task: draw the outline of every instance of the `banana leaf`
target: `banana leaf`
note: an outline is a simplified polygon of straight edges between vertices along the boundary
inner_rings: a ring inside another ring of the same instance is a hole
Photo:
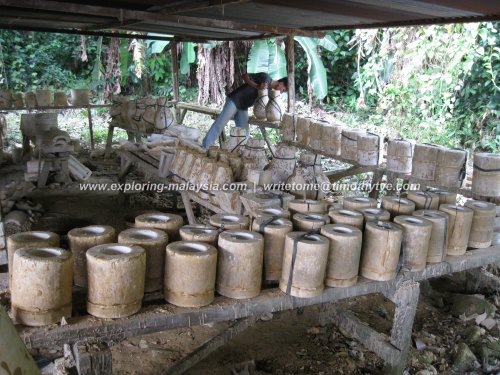
[[[103,38],[104,37],[100,36],[97,41],[96,52],[96,61],[95,61],[92,73],[92,86],[95,87],[97,86],[101,78],[102,74],[102,64],[101,60],[102,44]]]
[[[287,76],[286,65],[286,59],[283,50],[279,46],[276,40],[269,40],[268,47],[269,51],[268,68],[267,72],[272,79],[276,80]]]
[[[317,44],[328,51],[333,52],[337,51],[338,46],[334,39],[330,35],[326,35],[322,38],[313,39]]]
[[[129,68],[131,64],[131,60],[129,50],[129,40],[127,39],[122,39],[120,40],[119,51],[119,66],[121,73],[121,86],[125,85],[126,82],[129,75]]]
[[[196,43],[188,42],[183,42],[183,53],[181,57],[180,64],[180,73],[183,74],[187,74],[189,73],[190,65],[196,61],[195,44]]]
[[[263,40],[256,40],[253,45],[251,49],[249,54],[249,58],[247,62],[247,73],[253,73],[268,72],[269,66],[269,60],[270,54],[269,47],[267,41]]]
[[[158,54],[163,52],[165,48],[169,45],[170,41],[158,40],[147,40],[145,41],[146,45],[150,48],[150,53],[153,54]],[[146,35],[153,36],[157,36],[168,37],[172,35],[162,34],[153,33],[149,33]]]
[[[297,36],[294,38],[302,47],[306,53],[308,62],[308,85],[313,91],[316,97],[321,100],[327,95],[327,84],[326,71],[317,50],[317,43],[311,38]]]

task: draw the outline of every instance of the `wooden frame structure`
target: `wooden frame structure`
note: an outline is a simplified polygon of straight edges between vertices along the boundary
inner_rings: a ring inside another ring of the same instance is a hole
[[[367,27],[381,27],[436,23],[496,20],[500,19],[500,4],[486,0],[469,1],[465,0],[415,0],[410,7],[398,1],[321,0],[313,3],[296,0],[220,0],[216,1],[188,0],[169,2],[158,0],[99,1],[90,0],[85,3],[75,0],[0,0],[0,29],[27,30],[121,37],[136,37],[125,32],[152,32],[176,35],[158,38],[172,40],[174,108],[176,121],[182,123],[187,110],[198,110],[194,106],[180,102],[177,45],[178,41],[239,40],[286,36],[287,70],[290,84],[288,88],[288,111],[295,112],[294,65],[294,36],[322,37],[325,30]],[[317,305],[324,305],[323,319],[333,321],[385,360],[389,367],[387,373],[402,374],[410,345],[411,333],[419,295],[419,281],[452,273],[476,268],[500,261],[500,247],[498,243],[486,249],[469,251],[462,257],[448,257],[445,262],[430,264],[422,271],[411,273],[400,273],[395,279],[384,282],[361,281],[354,286],[345,288],[327,288],[321,296],[309,299],[302,299],[289,296],[276,289],[266,289],[256,298],[245,300],[233,300],[218,296],[213,304],[199,309],[180,308],[164,303],[143,308],[140,313],[124,319],[101,320],[88,316],[72,318],[67,325],[35,328],[21,327],[19,332],[27,347],[32,349],[65,344],[78,344],[81,340],[94,339],[114,341],[134,336],[176,328],[238,319],[230,330],[222,333],[166,372],[180,373],[237,334],[255,323],[255,318],[261,314]],[[390,336],[377,332],[334,304],[338,300],[381,292],[395,304],[395,313]],[[119,179],[123,180],[132,166],[137,165],[151,177],[157,173],[157,160],[153,157],[121,151],[117,152],[122,158],[122,168]],[[385,171],[378,167],[354,166],[329,176],[331,181],[350,175],[370,171],[374,172],[374,179],[379,179]],[[182,196],[190,222],[195,220],[191,207],[191,199],[217,212],[217,207],[198,199],[192,194],[183,192]],[[277,128],[276,124],[251,119],[252,124],[257,125],[265,137],[265,128]],[[107,142],[107,155],[110,150],[114,127],[110,127]],[[93,131],[89,105],[89,127],[93,149]],[[205,114],[216,117],[217,111],[206,109]],[[393,175],[389,178],[409,177]],[[146,296],[150,301],[155,296]]]

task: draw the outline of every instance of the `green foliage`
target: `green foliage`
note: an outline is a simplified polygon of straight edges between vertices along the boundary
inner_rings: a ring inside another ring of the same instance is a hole
[[[267,40],[259,40],[255,41],[250,51],[247,63],[247,73],[259,73],[261,72],[268,73],[271,78],[276,80],[287,76],[286,67],[286,59],[283,51],[276,40],[277,39],[269,39]]]
[[[269,49],[268,44],[266,40],[256,40],[253,44],[251,49],[249,53],[249,57],[247,63],[247,73],[254,73],[267,72],[269,68]]]
[[[188,74],[190,69],[190,65],[196,61],[196,57],[195,48],[196,44],[191,42],[183,42],[182,45],[183,47],[183,51],[180,62],[180,73],[186,75],[184,74]]]
[[[2,30],[0,34],[0,44],[2,48],[2,56],[0,56],[0,82],[16,91],[24,91],[43,88],[62,89],[70,87],[87,87],[89,82],[96,54],[96,38],[86,37],[86,45],[87,61],[82,61],[81,36],[57,34],[12,31]]]
[[[319,56],[317,51],[318,43],[311,38],[301,37],[295,37],[295,39],[302,47],[306,53],[308,64],[308,87],[313,91],[315,96],[319,99],[323,99],[327,94],[327,80],[326,71],[320,56]]]
[[[499,129],[498,87],[499,49],[498,24],[489,23],[452,25],[358,31],[356,41],[360,57],[360,70],[356,77],[356,83],[361,93],[356,107],[352,111],[368,111],[370,122],[387,126],[394,132],[420,140],[449,145],[498,151],[500,147]]]
[[[104,87],[103,74],[103,66],[101,61],[102,47],[103,38],[101,35],[97,40],[96,53],[96,57],[94,61],[94,65],[91,78],[92,79],[91,84],[92,89],[98,89]]]
[[[124,86],[129,78],[130,71],[129,69],[132,63],[132,59],[128,50],[129,48],[129,40],[125,39],[121,39],[119,49],[119,65],[122,77],[121,80],[121,85]]]

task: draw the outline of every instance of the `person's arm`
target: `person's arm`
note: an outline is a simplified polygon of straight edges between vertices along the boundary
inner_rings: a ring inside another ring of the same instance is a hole
[[[263,89],[267,87],[267,83],[265,83],[259,84],[253,81],[248,74],[244,73],[246,74],[242,74],[243,81],[248,85],[253,88],[256,89]]]

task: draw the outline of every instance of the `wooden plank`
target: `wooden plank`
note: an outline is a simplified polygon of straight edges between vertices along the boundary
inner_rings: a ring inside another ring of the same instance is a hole
[[[205,107],[190,103],[178,102],[173,104],[177,109],[181,109],[191,111],[208,115],[214,117],[220,114],[221,110],[219,109]],[[266,128],[279,129],[280,127],[280,122],[271,122],[263,120],[259,120],[254,117],[249,117],[249,124],[251,125],[262,126]]]
[[[295,67],[295,48],[294,50],[295,42],[293,34],[286,37],[286,53],[287,63],[288,85],[288,101],[287,110],[290,114],[295,112],[295,71],[294,73]]]
[[[125,159],[135,164],[137,168],[151,179],[163,183],[165,179],[161,179],[158,174],[158,166],[152,163],[145,159],[144,154],[133,153],[129,151],[121,150],[116,150],[116,154],[120,157]]]
[[[216,116],[220,114],[221,110],[213,108],[209,108],[207,107],[189,103],[183,102],[177,102],[174,106],[179,109],[184,109],[186,110],[209,115]]]
[[[191,192],[186,192],[186,193],[190,200],[191,200],[212,211],[216,213],[224,213],[226,212],[219,207],[210,203],[209,201],[202,199],[193,193]]]
[[[259,120],[254,117],[250,117],[249,120],[249,124],[258,126],[262,126],[266,128],[279,129],[280,129],[280,123],[279,121],[275,122],[271,122],[263,120]]]
[[[359,174],[370,172],[372,171],[371,167],[352,166],[346,169],[330,171],[325,172],[325,174],[329,179],[331,184],[332,183],[337,182],[343,178]]]
[[[476,293],[485,292],[495,294],[500,290],[500,277],[497,276],[486,270],[483,266],[482,268],[473,269],[466,271],[466,289],[468,293]]]
[[[391,332],[391,344],[398,348],[401,352],[406,354],[409,348],[411,337],[413,323],[417,308],[419,293],[419,283],[412,281],[401,284],[394,292],[385,293],[386,297],[395,303],[395,311],[393,325]]]
[[[106,141],[105,152],[104,157],[105,159],[109,159],[111,155],[112,149],[112,142],[114,131],[114,126],[110,124],[108,128],[107,140]]]
[[[194,215],[191,203],[188,192],[184,191],[180,192],[184,206],[188,219],[189,224],[192,225],[197,224],[196,216]]]
[[[68,343],[92,337],[103,340],[120,340],[128,337],[167,330],[177,328],[238,319],[270,312],[276,312],[336,301],[343,299],[392,290],[407,280],[418,281],[495,263],[500,261],[500,245],[484,249],[468,251],[465,255],[456,257],[447,257],[445,262],[430,264],[422,271],[401,273],[394,280],[379,282],[362,280],[352,287],[342,288],[326,288],[323,294],[317,297],[305,299],[293,297],[285,294],[278,289],[270,289],[264,290],[255,298],[243,300],[236,300],[218,296],[211,305],[197,309],[180,308],[169,304],[145,307],[137,314],[127,318],[110,320],[104,320],[89,316],[69,318],[69,325],[61,326],[56,325],[44,327],[19,327],[19,334],[29,348],[40,348]]]
[[[126,177],[130,172],[134,163],[129,159],[123,158],[123,162],[119,173],[117,178],[118,182],[122,183],[125,182],[126,178]]]
[[[161,374],[164,375],[178,375],[182,374],[201,361],[216,350],[230,341],[238,335],[254,325],[256,321],[255,317],[249,317],[238,321],[208,341],[185,357],[176,362],[172,367]]]
[[[86,110],[88,107],[93,108],[109,108],[113,105],[111,104],[89,104],[91,105],[87,105],[65,106],[55,106],[37,107],[33,108],[23,107],[18,107],[4,108],[0,111],[2,112],[17,111],[27,111],[31,112],[36,111],[57,110],[62,110],[81,109],[85,108]]]
[[[260,125],[258,127],[273,157],[275,157],[275,151],[276,151],[274,146],[269,139],[268,135],[264,126]]]
[[[352,337],[357,339],[369,350],[374,352],[385,361],[389,363],[397,363],[401,355],[400,351],[388,342],[387,336],[374,330],[365,323],[362,322],[352,314],[337,306],[332,306],[330,309],[330,319],[334,322]]]

